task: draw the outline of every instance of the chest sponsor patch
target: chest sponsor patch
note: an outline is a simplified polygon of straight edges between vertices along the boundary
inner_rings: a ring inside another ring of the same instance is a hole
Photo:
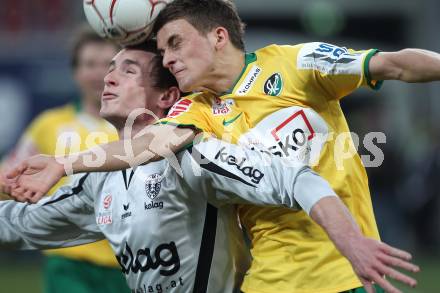
[[[320,155],[328,136],[328,127],[325,121],[312,109],[295,106],[283,109],[270,114],[247,133],[241,137],[239,143],[245,144],[267,153],[281,157],[311,165],[315,165],[319,160]]]
[[[180,100],[172,106],[167,117],[170,118],[175,118],[188,111],[189,111],[190,108],[193,102],[191,100],[187,99],[182,99]]]
[[[258,77],[262,71],[263,70],[259,67],[255,65],[254,64],[236,91],[236,94],[240,96],[247,94],[252,88]]]

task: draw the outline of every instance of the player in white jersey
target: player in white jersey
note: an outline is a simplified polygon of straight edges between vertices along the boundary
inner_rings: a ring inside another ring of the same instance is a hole
[[[330,198],[337,198],[327,183],[304,165],[285,166],[280,159],[272,158],[272,165],[267,164],[265,154],[213,140],[199,144],[178,155],[183,178],[163,160],[120,172],[82,174],[72,185],[61,188],[55,196],[33,205],[8,201],[0,204],[0,246],[25,249],[64,247],[92,242],[105,238],[109,239],[124,273],[133,292],[234,292],[239,288],[243,273],[247,269],[248,253],[243,244],[234,206],[225,204],[246,203],[285,206],[298,209],[298,204],[321,224],[333,239],[344,239],[343,235],[332,234],[336,226],[344,225],[343,233],[353,233],[361,236],[359,229],[350,217],[342,203],[338,211],[327,211],[321,207]],[[131,128],[125,128],[126,119],[132,111],[139,108],[149,109],[157,116],[164,116],[167,110],[179,96],[178,88],[171,86],[172,78],[163,82],[157,77],[166,72],[160,65],[160,58],[151,53],[155,45],[148,49],[125,49],[117,55],[111,65],[105,81],[106,85],[102,98],[101,114],[119,129],[121,138],[132,137],[155,120],[151,115],[139,115]],[[396,258],[407,259],[409,254],[384,245]],[[345,222],[332,221],[332,213],[346,214]],[[350,249],[346,243],[336,243],[343,253]],[[400,259],[406,269],[414,270],[418,268]],[[195,158],[203,158],[199,168]],[[131,135],[126,137],[126,131],[131,131]]]

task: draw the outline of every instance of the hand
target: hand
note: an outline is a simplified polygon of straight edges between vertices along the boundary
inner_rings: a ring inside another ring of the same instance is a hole
[[[18,201],[24,202],[35,203],[45,195],[50,189],[54,185],[65,175],[63,165],[58,163],[53,156],[38,155],[29,158],[23,162],[6,174],[11,191],[11,196]]]
[[[0,171],[0,200],[6,200],[11,199],[9,195],[10,195],[11,191],[10,187],[7,184],[5,176],[4,176],[3,172]]]
[[[385,277],[389,277],[407,285],[411,287],[418,285],[416,280],[396,270],[395,268],[400,268],[410,272],[415,273],[420,271],[419,267],[411,263],[412,256],[408,252],[398,249],[376,240],[367,238],[363,236],[349,244],[352,248],[347,256],[354,270],[368,293],[375,293],[373,283],[377,283],[381,287],[388,293],[401,293],[401,291],[394,287]]]
[[[337,248],[350,262],[354,271],[357,275],[368,293],[374,293],[373,282],[376,283],[389,293],[402,293],[397,289],[383,277],[388,276],[396,280],[412,287],[417,284],[416,280],[401,273],[395,270],[394,267],[401,268],[410,272],[419,272],[419,267],[409,262],[412,257],[409,253],[395,248],[376,240],[367,238],[363,236],[358,226],[352,217],[349,211],[339,198],[334,196],[329,196],[321,199],[313,206],[310,212],[311,218],[317,222],[327,233]]]

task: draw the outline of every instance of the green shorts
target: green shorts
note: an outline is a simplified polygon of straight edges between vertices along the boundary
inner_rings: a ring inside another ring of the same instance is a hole
[[[366,289],[365,291],[364,287],[358,287],[360,288],[353,289],[346,291],[340,293],[366,293]],[[385,293],[384,289],[383,289],[376,284],[374,286],[376,293]]]
[[[74,260],[58,256],[48,256],[44,271],[44,293],[53,293],[111,293],[130,292],[125,279],[120,269],[114,268],[110,268],[96,265],[86,262]]]

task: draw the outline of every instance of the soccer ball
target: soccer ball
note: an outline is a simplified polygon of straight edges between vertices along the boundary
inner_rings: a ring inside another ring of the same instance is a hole
[[[92,27],[100,36],[111,39],[123,45],[132,45],[140,43],[150,36],[153,21],[159,13],[171,0],[83,0],[84,12],[89,23]]]

